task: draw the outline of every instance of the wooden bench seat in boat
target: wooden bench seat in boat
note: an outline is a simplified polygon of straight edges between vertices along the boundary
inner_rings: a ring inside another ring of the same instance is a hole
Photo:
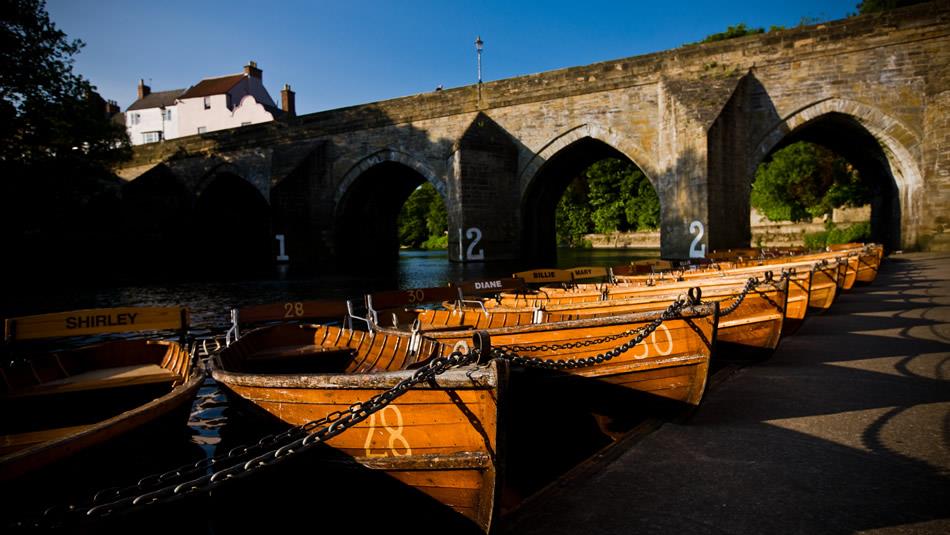
[[[171,370],[155,364],[138,364],[126,366],[103,368],[67,376],[62,378],[44,382],[21,390],[7,393],[5,397],[12,398],[55,394],[139,385],[163,383],[171,383],[181,378]]]
[[[350,347],[336,346],[325,346],[314,344],[299,344],[274,347],[270,347],[250,353],[245,362],[245,366],[251,370],[261,373],[266,372],[276,373],[280,372],[315,373],[341,372],[346,369],[348,365],[353,359],[353,351]]]

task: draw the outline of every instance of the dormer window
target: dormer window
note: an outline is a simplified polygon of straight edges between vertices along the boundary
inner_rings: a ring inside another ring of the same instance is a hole
[[[203,99],[204,110],[205,108],[206,110],[211,108],[211,97],[207,96],[206,95]]]

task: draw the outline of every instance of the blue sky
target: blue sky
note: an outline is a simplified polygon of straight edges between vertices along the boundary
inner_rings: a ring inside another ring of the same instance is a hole
[[[794,26],[804,17],[833,21],[855,12],[858,0],[712,1],[608,2],[599,0],[522,2],[514,0],[456,2],[446,1],[279,0],[268,2],[200,0],[48,0],[47,7],[53,22],[71,38],[81,38],[87,45],[76,58],[74,70],[92,81],[104,98],[117,100],[124,110],[134,101],[137,81],[142,78],[156,91],[189,87],[203,78],[240,72],[248,60],[254,60],[264,72],[264,83],[276,101],[285,82],[297,92],[297,112],[302,114],[430,91],[440,84],[447,89],[476,82],[475,36],[480,35],[484,41],[483,80],[488,81],[676,48],[741,22],[753,27]]]

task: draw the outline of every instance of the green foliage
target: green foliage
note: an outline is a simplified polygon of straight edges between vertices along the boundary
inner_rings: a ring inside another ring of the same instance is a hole
[[[773,154],[771,161],[763,163],[757,170],[751,193],[751,205],[773,221],[804,221],[812,218],[831,213],[833,209],[843,206],[858,206],[868,203],[871,197],[871,191],[862,181],[858,173],[843,159],[826,149],[810,143],[798,142],[782,149]]]
[[[444,250],[448,248],[448,237],[447,233],[444,233],[440,236],[430,236],[426,241],[421,244],[421,249],[432,250]]]
[[[559,243],[575,247],[581,245],[583,235],[591,232],[606,233],[620,231],[656,229],[659,224],[659,199],[652,185],[643,173],[632,163],[610,158],[592,164],[583,175],[571,182],[558,204],[556,212],[556,226]]]
[[[103,166],[128,156],[128,141],[123,126],[113,123],[105,112],[105,103],[88,80],[72,72],[73,58],[84,45],[81,41],[68,39],[50,20],[42,0],[6,0],[1,18],[3,23],[0,27],[0,141],[0,164],[22,168],[53,163],[65,168]]]
[[[856,6],[858,10],[859,14],[865,14],[885,11],[897,8],[904,7],[929,1],[930,0],[863,0]]]
[[[748,28],[745,23],[740,23],[734,26],[728,26],[726,31],[712,34],[700,41],[700,43],[707,43],[721,41],[750,35],[761,34],[765,32],[765,30],[761,28]]]
[[[660,219],[660,205],[658,196],[652,185],[643,173],[638,170],[633,176],[634,182],[630,190],[635,192],[627,202],[625,208],[625,214],[628,221],[637,231],[654,230],[659,227]]]
[[[862,222],[845,227],[838,227],[833,224],[829,224],[826,230],[821,232],[805,234],[804,239],[804,244],[807,249],[824,249],[827,245],[857,242],[868,242],[871,238],[871,233],[870,222]]]
[[[397,218],[397,226],[399,239],[402,246],[413,248],[436,249],[447,249],[447,213],[442,197],[430,183],[426,182],[413,191],[404,204]]]
[[[586,180],[582,177],[578,177],[571,182],[562,196],[556,208],[555,215],[557,240],[559,244],[563,244],[572,247],[577,247],[583,241],[582,236],[593,231],[593,224],[591,218],[591,211],[587,201],[588,189]]]

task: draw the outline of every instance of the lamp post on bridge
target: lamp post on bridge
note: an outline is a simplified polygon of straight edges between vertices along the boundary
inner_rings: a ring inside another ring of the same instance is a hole
[[[481,57],[484,43],[478,35],[474,44],[475,44],[477,55],[477,82],[478,102],[480,105],[481,95],[482,78],[481,67]]]

